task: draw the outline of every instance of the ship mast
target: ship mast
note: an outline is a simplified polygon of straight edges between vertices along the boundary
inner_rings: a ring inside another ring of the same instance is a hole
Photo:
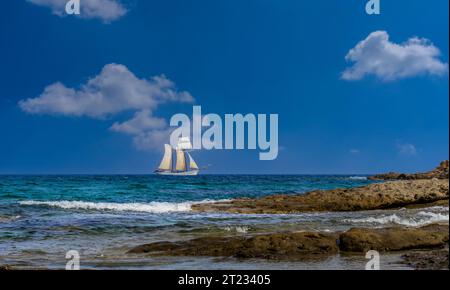
[[[165,144],[165,150],[163,158],[158,168],[155,173],[162,175],[179,175],[184,176],[197,175],[199,172],[199,168],[197,164],[192,157],[188,152],[192,149],[192,145],[188,137],[181,137],[175,149],[170,144]],[[175,159],[172,155],[175,150]]]

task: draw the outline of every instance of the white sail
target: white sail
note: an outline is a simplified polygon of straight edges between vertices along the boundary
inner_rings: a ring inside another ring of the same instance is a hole
[[[187,153],[189,158],[189,161],[190,165],[189,165],[191,170],[198,170],[199,168],[197,164],[189,153]]]
[[[165,143],[165,153],[159,168],[154,172],[159,175],[178,176],[193,176],[198,175],[200,171],[198,166],[192,157],[188,152],[192,147],[188,137],[181,137],[176,149]],[[172,155],[174,148],[176,153],[176,159],[175,168],[173,168],[173,160]],[[190,157],[188,162],[187,157]]]
[[[186,163],[184,151],[178,149],[176,152],[177,157],[176,164],[176,171],[186,171]]]
[[[186,150],[190,150],[192,149],[192,145],[190,141],[189,137],[180,137],[178,141],[177,148],[175,149]]]
[[[165,151],[164,156],[160,164],[159,169],[160,170],[171,170],[172,164],[172,148],[170,145],[166,144],[165,145]]]

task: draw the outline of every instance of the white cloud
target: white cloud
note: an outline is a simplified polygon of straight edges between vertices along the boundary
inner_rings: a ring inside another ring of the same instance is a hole
[[[116,122],[110,127],[110,130],[115,132],[124,133],[133,136],[133,143],[137,149],[142,150],[163,149],[162,144],[169,143],[170,135],[173,129],[169,127],[165,119],[161,118],[153,117],[151,110],[143,110],[135,113],[133,118],[122,123]]]
[[[97,18],[107,23],[111,22],[118,19],[126,14],[127,10],[120,1],[114,0],[81,0],[79,17],[88,19]],[[65,9],[68,0],[27,0],[27,1],[40,6],[49,7],[55,15],[62,17],[67,15]]]
[[[397,144],[398,151],[400,155],[407,156],[414,156],[418,154],[418,152],[416,148],[413,144],[406,143],[404,144]]]
[[[438,59],[441,53],[439,49],[426,39],[414,37],[401,44],[397,44],[390,41],[387,31],[375,31],[349,51],[345,58],[349,62],[355,62],[352,66],[346,69],[342,74],[342,79],[347,80],[359,80],[368,75],[373,75],[385,81],[389,81],[421,75],[445,75],[448,71],[448,64],[443,62]]]
[[[129,120],[122,122],[116,122],[110,127],[111,131],[123,133],[133,136],[133,142],[138,149],[146,150],[161,147],[162,142],[168,142],[171,129],[165,120],[154,116],[154,112],[160,104],[170,102],[192,103],[194,99],[190,93],[177,90],[175,83],[168,79],[163,75],[154,77],[149,80],[138,78],[123,65],[117,64],[108,64],[102,70],[100,74],[90,79],[78,89],[69,88],[59,82],[47,86],[39,97],[19,101],[19,107],[24,111],[31,114],[44,114],[94,118],[99,119],[113,116],[118,113],[126,111],[135,111],[134,116]]]
[[[172,133],[173,129],[169,127],[164,129],[152,130],[145,132],[143,132],[133,137],[133,142],[137,149],[142,150],[162,149],[164,144],[169,142],[171,131]]]
[[[181,92],[177,91],[175,84],[164,76],[156,76],[149,80],[138,78],[123,65],[115,64],[108,64],[102,70],[100,74],[91,79],[78,90],[67,87],[61,83],[55,83],[46,87],[40,96],[20,101],[19,105],[21,109],[29,113],[36,114],[50,114],[72,116],[87,116],[95,118],[101,118],[113,114],[129,110],[154,110],[160,103],[169,102],[193,102],[193,97],[187,92]]]
[[[156,130],[160,130],[165,128],[168,126],[166,120],[161,118],[153,117],[151,111],[147,110],[143,110],[135,113],[134,117],[126,122],[120,123],[117,122],[112,125],[110,129],[116,132],[120,132],[133,135],[137,135],[143,133],[147,131]]]

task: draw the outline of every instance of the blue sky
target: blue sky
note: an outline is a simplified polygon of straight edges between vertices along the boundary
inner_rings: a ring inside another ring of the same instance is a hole
[[[106,11],[82,13],[81,17],[60,15],[58,0],[46,1],[2,0],[0,24],[0,174],[150,173],[160,161],[161,149],[136,145],[136,136],[111,129],[114,124],[121,124],[146,109],[153,121],[167,121],[175,113],[191,113],[193,104],[201,105],[204,113],[279,113],[279,157],[274,161],[259,161],[257,151],[198,151],[193,154],[200,165],[210,165],[208,173],[268,173],[272,174],[371,173],[391,170],[410,171],[430,169],[449,156],[448,8],[448,0],[381,1],[381,15],[366,15],[365,0],[342,1],[254,0],[145,0],[117,1],[119,6],[108,6]],[[120,99],[121,104],[116,111],[115,103],[109,102],[96,107],[87,102],[85,106],[77,102],[81,98],[90,98],[103,83],[103,77],[118,74],[119,92],[105,89],[102,94]],[[123,95],[142,94],[144,99],[154,88],[161,89],[158,104],[139,103],[123,105]],[[59,97],[70,95],[72,107],[62,106]],[[366,39],[359,49],[354,47]]]

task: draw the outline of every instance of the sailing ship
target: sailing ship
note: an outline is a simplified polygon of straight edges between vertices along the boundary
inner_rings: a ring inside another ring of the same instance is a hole
[[[184,176],[194,176],[199,174],[199,168],[197,164],[189,153],[192,148],[189,138],[185,137],[181,137],[175,149],[170,144],[165,144],[165,150],[163,158],[157,170],[154,172],[159,175]],[[172,156],[174,151],[175,152],[176,160],[175,166],[174,167]]]

